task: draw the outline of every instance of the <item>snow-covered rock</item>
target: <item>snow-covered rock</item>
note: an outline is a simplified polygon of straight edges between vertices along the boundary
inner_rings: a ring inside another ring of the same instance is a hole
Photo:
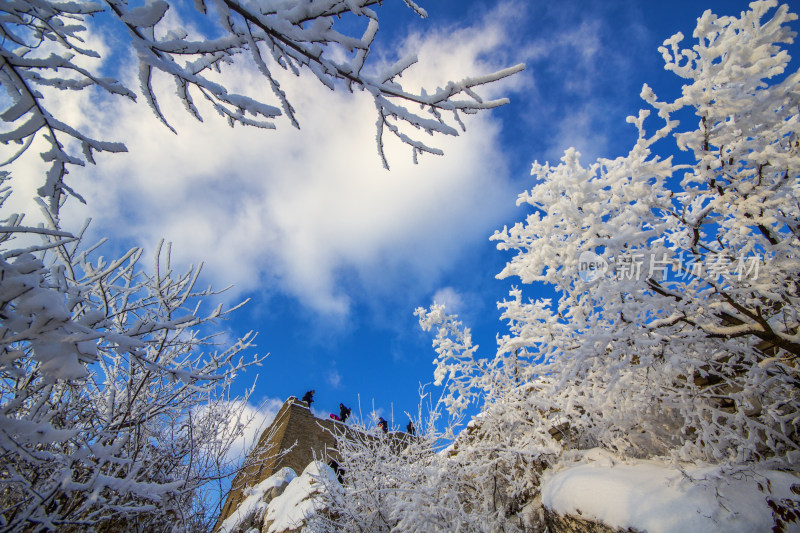
[[[250,532],[254,524],[259,524],[270,502],[279,497],[297,476],[291,468],[283,468],[276,473],[254,486],[245,490],[246,497],[242,502],[218,528],[216,533],[233,533],[243,531]]]
[[[315,461],[308,465],[299,478],[291,468],[285,467],[263,481],[245,491],[246,497],[242,502],[220,526],[215,533],[293,533],[301,531],[311,517],[323,509],[323,505],[316,496],[338,481],[332,469],[321,461]]]
[[[800,508],[800,477],[794,473],[756,468],[731,470],[720,466],[678,465],[652,460],[622,461],[608,452],[595,449],[576,453],[573,459],[545,475],[542,485],[542,502],[551,515],[569,516],[605,524],[608,528],[595,531],[631,530],[659,533],[700,531],[726,533],[762,531],[771,531],[776,523],[783,523],[783,531],[800,531],[800,523],[785,520],[779,515]]]
[[[338,482],[334,471],[327,465],[319,461],[315,461],[308,465],[300,477],[292,480],[281,495],[273,500],[268,506],[261,533],[287,533],[301,531],[308,519],[323,509],[323,505],[316,496],[325,490],[325,485],[332,486]]]

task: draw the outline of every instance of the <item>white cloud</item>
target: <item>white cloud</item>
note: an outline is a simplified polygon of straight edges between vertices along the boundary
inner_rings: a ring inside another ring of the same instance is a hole
[[[339,388],[341,385],[342,375],[334,368],[329,371],[326,377],[326,380],[331,387],[335,389]]]
[[[444,305],[448,314],[458,314],[463,310],[464,304],[464,300],[461,295],[453,287],[445,287],[436,291],[433,297],[433,303],[437,304]]]
[[[581,108],[569,110],[555,126],[551,139],[550,148],[545,154],[547,160],[555,163],[560,160],[567,148],[574,147],[581,153],[581,160],[583,164],[588,164],[607,153],[608,139],[605,133],[597,129],[597,111],[593,109],[590,104]]]
[[[335,317],[348,315],[355,294],[390,292],[398,280],[413,280],[421,286],[430,285],[464,247],[487,238],[503,213],[514,209],[515,192],[508,180],[497,119],[486,112],[467,121],[469,130],[457,138],[434,138],[428,142],[445,150],[445,157],[425,156],[414,166],[408,147],[388,138],[386,151],[393,171],[382,171],[375,143],[375,109],[370,97],[364,93],[332,92],[308,76],[286,78],[281,81],[299,115],[302,131],[278,118],[278,132],[224,127],[211,110],[204,109],[205,124],[198,124],[176,103],[169,80],[159,81],[162,108],[179,135],[171,134],[144,105],[117,99],[112,106],[88,93],[57,101],[61,107],[84,110],[83,121],[92,126],[99,138],[125,141],[130,153],[98,157],[99,167],[72,172],[68,182],[88,199],[88,209],[73,201],[63,215],[68,227],[75,228],[91,214],[95,235],[121,238],[151,249],[162,237],[173,242],[172,261],[183,264],[205,262],[204,272],[217,286],[236,285],[230,299],[249,291],[277,290],[292,295],[313,311]],[[424,79],[427,87],[508,65],[488,65],[482,57],[504,41],[504,32],[497,16],[487,17],[485,25],[453,32],[410,37],[404,48],[420,50],[420,64],[402,78],[412,86]],[[266,87],[259,75],[241,68],[234,73],[232,84],[243,87]],[[354,284],[341,283],[345,272],[354,279]]]
[[[328,419],[332,413],[323,409],[321,409],[312,406],[311,411],[314,416],[319,419]]]
[[[246,424],[243,433],[232,444],[227,454],[227,459],[234,461],[243,460],[257,442],[264,430],[271,424],[280,408],[283,404],[283,401],[277,398],[267,398],[258,405],[247,404],[243,406],[241,414],[237,419]],[[230,423],[236,423],[232,419]],[[237,403],[236,407],[242,404]]]

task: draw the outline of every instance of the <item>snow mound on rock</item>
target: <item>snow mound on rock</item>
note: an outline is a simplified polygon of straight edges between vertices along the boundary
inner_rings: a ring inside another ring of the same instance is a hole
[[[267,509],[268,504],[265,500],[266,493],[271,489],[290,483],[297,478],[296,473],[290,468],[283,468],[274,474],[256,485],[245,490],[246,497],[242,502],[220,526],[216,533],[232,533],[240,529],[242,524],[253,517],[258,518]]]
[[[734,470],[718,466],[683,465],[679,466],[653,460],[621,461],[610,453],[595,449],[576,454],[574,461],[545,476],[542,486],[542,501],[545,507],[561,515],[569,515],[599,521],[611,527],[659,533],[695,531],[729,533],[772,530],[774,522],[768,499],[775,505],[792,508],[799,505],[800,496],[791,489],[800,490],[800,478],[795,474],[781,471],[738,468]],[[800,531],[800,523],[787,523],[785,531]]]
[[[264,521],[267,533],[279,533],[298,530],[313,516],[322,509],[323,505],[316,496],[326,490],[325,486],[334,486],[339,483],[334,472],[328,465],[318,461],[314,461],[307,466],[302,475],[292,480],[283,493],[269,503]]]

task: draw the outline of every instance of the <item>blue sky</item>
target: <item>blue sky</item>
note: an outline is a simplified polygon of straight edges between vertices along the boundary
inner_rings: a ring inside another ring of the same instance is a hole
[[[399,51],[417,50],[421,62],[403,79],[433,88],[454,78],[478,74],[524,62],[528,69],[483,94],[510,97],[509,105],[473,118],[462,137],[433,141],[445,150],[445,157],[424,156],[415,167],[405,146],[388,146],[390,172],[383,171],[374,142],[374,108],[367,94],[332,93],[308,78],[285,79],[284,86],[299,115],[301,131],[278,119],[278,131],[230,129],[206,110],[207,122],[197,125],[166,92],[162,106],[180,134],[175,137],[157,122],[143,103],[80,100],[73,112],[109,139],[125,141],[130,153],[101,157],[99,166],[76,177],[76,188],[87,196],[88,207],[76,205],[65,216],[75,224],[91,215],[94,235],[111,237],[113,250],[139,244],[151,251],[161,236],[173,242],[174,258],[181,263],[205,261],[204,280],[218,288],[233,284],[225,300],[252,299],[223,326],[231,338],[258,330],[258,353],[271,353],[260,369],[241,375],[236,392],[243,392],[259,373],[253,401],[289,397],[316,388],[316,406],[321,413],[336,412],[340,401],[357,411],[359,398],[365,415],[374,407],[404,428],[407,412],[417,412],[419,384],[432,381],[431,336],[420,330],[412,310],[438,299],[470,325],[483,358],[493,354],[496,333],[502,330],[495,302],[503,298],[514,281],[493,279],[510,257],[494,249],[489,239],[494,231],[524,218],[525,211],[515,206],[516,195],[532,185],[529,169],[532,161],[556,161],[567,147],[576,146],[586,161],[624,154],[635,139],[635,129],[624,121],[645,105],[637,96],[646,81],[663,100],[679,94],[680,80],[665,70],[657,46],[679,30],[689,39],[697,17],[707,8],[720,15],[737,14],[748,6],[744,1],[561,1],[557,2],[434,0],[422,3],[430,17],[421,21],[398,0],[386,2],[378,11],[382,20],[373,60],[391,62]],[[257,93],[263,83],[253,71],[234,70],[233,83]],[[114,35],[105,35],[98,48],[113,51]],[[542,293],[540,288],[530,287],[529,297]]]

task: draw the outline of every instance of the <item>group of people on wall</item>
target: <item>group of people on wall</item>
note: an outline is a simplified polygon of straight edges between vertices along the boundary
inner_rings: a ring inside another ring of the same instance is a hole
[[[339,415],[332,413],[330,414],[330,418],[345,423],[347,419],[351,414],[351,409],[340,402],[339,406],[340,410]],[[310,408],[314,400],[315,389],[314,391],[313,389],[306,392],[301,399]],[[388,433],[388,422],[383,417],[379,417],[377,426],[385,433]],[[412,421],[410,419],[406,427],[406,432],[412,435],[415,435],[415,427]]]

